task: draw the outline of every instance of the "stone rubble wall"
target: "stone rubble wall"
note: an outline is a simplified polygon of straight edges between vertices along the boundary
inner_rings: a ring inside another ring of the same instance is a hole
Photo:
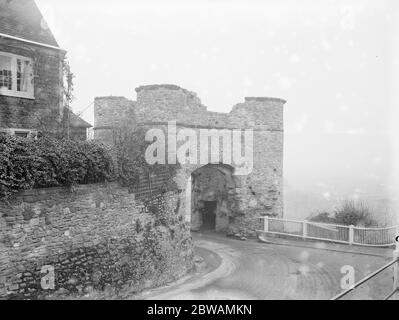
[[[182,216],[178,214],[179,200],[176,194],[168,193],[144,204],[135,200],[134,194],[130,194],[116,183],[106,185],[102,184],[79,186],[72,192],[63,188],[38,189],[22,192],[9,204],[0,203],[0,297],[31,299],[43,298],[50,294],[67,294],[80,295],[96,290],[110,290],[122,291],[127,288],[138,292],[146,288],[162,285],[179,278],[191,270],[193,266],[193,248],[191,236]],[[54,269],[54,289],[45,290],[45,281],[48,270],[47,266]]]
[[[96,115],[94,124],[96,141],[97,140],[107,145],[113,145],[120,129],[125,128],[129,129],[135,127],[135,113],[134,115],[135,102],[122,97],[107,97],[105,98],[99,97],[95,99],[94,111]]]

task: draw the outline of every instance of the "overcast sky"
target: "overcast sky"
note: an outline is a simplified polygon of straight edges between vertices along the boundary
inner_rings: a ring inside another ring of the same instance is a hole
[[[223,0],[205,1],[37,0],[60,45],[67,50],[72,69],[76,77],[74,111],[78,112],[88,106],[96,96],[120,95],[135,99],[135,87],[146,84],[165,83],[176,84],[196,92],[209,110],[227,112],[237,103],[242,102],[245,96],[273,96],[288,100],[285,111],[285,178],[291,186],[324,192],[345,192],[349,194],[385,190],[391,185],[393,162],[393,145],[395,92],[398,51],[394,50],[397,43],[394,34],[398,35],[398,1],[365,0],[351,1],[319,0],[237,1]],[[93,124],[93,109],[89,108],[82,116]]]

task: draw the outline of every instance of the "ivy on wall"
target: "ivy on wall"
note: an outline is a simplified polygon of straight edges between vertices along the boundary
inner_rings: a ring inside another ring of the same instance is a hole
[[[114,133],[114,143],[116,151],[117,167],[117,175],[123,186],[128,186],[130,190],[135,190],[140,183],[140,178],[144,176],[156,176],[161,174],[168,177],[164,180],[167,181],[162,188],[164,193],[170,191],[177,191],[177,186],[173,179],[177,170],[181,166],[178,164],[173,165],[167,164],[159,164],[149,165],[145,158],[145,152],[150,143],[145,141],[146,127],[138,125],[133,130],[126,126],[120,128],[119,132]]]
[[[0,135],[0,199],[8,199],[12,194],[25,189],[64,186],[70,187],[76,184],[98,183],[115,179],[112,159],[108,152],[101,144],[85,141],[58,140],[53,138],[45,137],[34,139],[28,139],[5,135]]]
[[[114,150],[110,150],[104,145],[91,141],[75,141],[67,139],[62,139],[52,136],[44,136],[32,138],[21,138],[14,136],[0,135],[0,199],[4,200],[21,190],[62,186],[71,187],[77,184],[87,184],[118,180],[123,186],[127,186],[133,192],[140,182],[140,177],[163,175],[165,182],[161,188],[162,194],[171,191],[177,191],[177,186],[173,179],[180,165],[149,165],[145,158],[145,151],[149,143],[145,141],[145,128],[137,126],[135,130],[122,132],[116,140]]]

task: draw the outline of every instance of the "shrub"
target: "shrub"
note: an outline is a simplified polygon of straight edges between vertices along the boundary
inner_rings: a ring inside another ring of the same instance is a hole
[[[372,218],[373,214],[372,210],[364,201],[345,200],[335,211],[335,219],[338,224],[353,225],[357,226],[358,225],[363,225],[367,227],[376,226],[377,222]]]
[[[114,132],[115,136],[114,139],[116,155],[117,155],[117,175],[123,186],[127,186],[132,190],[140,184],[140,176],[149,174],[151,169],[145,159],[145,150],[149,143],[145,141],[145,130],[143,127],[139,127],[133,130],[129,128],[122,127],[119,132]]]
[[[173,217],[174,217],[171,213],[168,208],[165,200],[165,196],[161,194],[151,195],[148,199],[145,200],[144,204],[146,208],[146,211],[153,215],[155,218],[155,223],[158,225],[162,225],[166,226],[174,224],[173,223]]]
[[[327,212],[322,212],[311,216],[309,219],[310,221],[324,223],[332,223],[332,224],[336,223],[336,219],[333,217]]]
[[[322,212],[317,214],[310,217],[309,220],[315,222],[328,223],[335,224],[360,226],[371,227],[379,225],[373,218],[373,210],[365,202],[346,199],[338,206],[336,208],[332,214],[328,212]]]
[[[69,186],[76,184],[82,184],[95,183],[113,180],[114,176],[113,171],[113,163],[111,158],[104,146],[93,142],[81,141],[61,140],[45,137],[34,139],[21,138],[13,136],[0,135],[0,198],[6,198],[20,190],[38,187]]]
[[[150,165],[145,158],[146,149],[151,143],[147,141],[145,137],[147,130],[145,126],[137,126],[133,129],[122,126],[118,132],[114,132],[114,140],[116,155],[116,166],[117,176],[122,185],[129,187],[129,189],[133,191],[140,185],[140,179],[146,176],[153,174],[157,175],[160,174],[165,177],[169,177],[164,184],[158,191],[165,193],[169,191],[177,191],[177,186],[172,177],[174,177],[178,168],[180,168],[180,164],[156,164]]]
[[[32,144],[27,140],[0,135],[0,196],[5,196],[20,189],[27,189],[33,187],[34,183],[33,167],[35,166],[35,157],[33,154]]]

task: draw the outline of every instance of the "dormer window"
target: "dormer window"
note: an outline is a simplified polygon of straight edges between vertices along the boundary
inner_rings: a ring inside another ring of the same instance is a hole
[[[32,99],[34,98],[33,73],[33,68],[32,59],[8,53],[0,52],[0,95],[12,96],[16,97]]]

